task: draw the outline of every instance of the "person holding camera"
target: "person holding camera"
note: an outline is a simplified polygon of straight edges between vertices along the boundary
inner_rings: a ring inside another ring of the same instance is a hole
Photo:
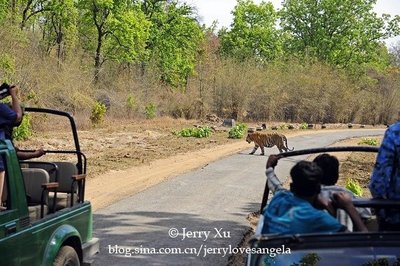
[[[4,97],[11,96],[11,109],[8,104],[4,103],[0,103],[0,140],[6,140],[6,128],[10,127],[21,122],[23,114],[21,106],[18,97],[18,90],[17,86],[13,85],[9,85],[4,82],[0,87],[3,91],[0,96]],[[4,185],[5,169],[2,157],[0,159],[0,194],[1,204],[3,201],[3,189]]]

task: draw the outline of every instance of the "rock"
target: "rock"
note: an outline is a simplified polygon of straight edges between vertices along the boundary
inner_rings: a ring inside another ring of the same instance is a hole
[[[236,125],[236,123],[234,119],[224,119],[223,122],[223,126],[230,127],[235,127]]]

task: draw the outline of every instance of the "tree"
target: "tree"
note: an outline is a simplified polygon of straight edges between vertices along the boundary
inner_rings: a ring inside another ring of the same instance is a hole
[[[53,46],[56,45],[57,55],[57,59],[65,59],[68,47],[72,49],[75,45],[77,37],[77,24],[78,12],[73,0],[53,0],[48,6],[49,11],[44,13],[40,21],[41,24],[43,24],[43,38],[46,45],[46,50],[50,51]]]
[[[398,67],[400,66],[400,41],[398,41],[398,42],[391,46],[390,51],[390,55],[392,64]]]
[[[370,63],[380,59],[379,55],[383,40],[395,33],[398,17],[390,21],[390,16],[386,15],[379,17],[372,11],[376,0],[287,0],[283,2],[281,12],[281,27],[287,32],[290,37],[287,41],[286,46],[292,54],[299,54],[314,57],[334,65],[344,68],[365,63]]]
[[[25,29],[29,20],[42,13],[49,10],[47,5],[50,5],[52,1],[50,0],[24,0],[20,1],[17,1],[12,4],[13,6],[19,4],[19,10],[21,10],[21,18],[20,27],[21,29]]]
[[[151,32],[151,36],[147,42],[146,49],[150,55],[149,60],[152,63],[159,69],[161,81],[174,87],[178,87],[182,88],[186,85],[188,77],[194,72],[199,47],[204,36],[203,31],[193,16],[193,8],[185,4],[179,5],[177,1],[154,0],[149,0],[142,3],[142,8],[146,13],[147,18],[152,22]]]
[[[94,61],[95,71],[94,77],[97,82],[101,66],[107,60],[115,60],[121,62],[133,62],[139,59],[145,51],[145,44],[149,36],[150,21],[148,21],[138,5],[125,0],[94,0],[90,1],[82,1],[83,17],[81,24],[82,39],[87,43],[85,47],[89,50],[95,49]]]
[[[269,61],[279,57],[282,51],[280,32],[275,26],[278,18],[277,13],[274,9],[272,3],[268,2],[269,3],[262,2],[258,5],[251,0],[238,0],[237,4],[232,12],[234,19],[230,30],[225,29],[221,30],[219,34],[221,39],[221,53],[226,56],[230,56],[243,61],[243,60],[255,58],[259,61]]]

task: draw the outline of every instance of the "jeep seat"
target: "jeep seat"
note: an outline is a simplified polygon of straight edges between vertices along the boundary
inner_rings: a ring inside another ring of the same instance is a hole
[[[70,207],[77,203],[79,201],[78,190],[78,183],[74,177],[78,174],[78,170],[75,164],[68,162],[54,162],[58,169],[58,176],[52,174],[50,177],[50,182],[58,182],[59,186],[57,192],[55,203],[55,211],[63,208]],[[55,193],[53,192],[49,194],[49,201],[52,206],[53,200]]]
[[[21,169],[24,180],[27,199],[29,214],[31,221],[34,221],[44,217],[48,213],[49,209],[48,202],[48,198],[49,190],[57,189],[58,183],[49,183],[50,178],[46,170],[40,169],[23,168]]]

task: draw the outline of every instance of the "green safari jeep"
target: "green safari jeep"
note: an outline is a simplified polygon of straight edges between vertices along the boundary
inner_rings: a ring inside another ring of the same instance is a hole
[[[53,154],[56,158],[73,157],[73,161],[40,161],[36,160],[22,161],[18,160],[16,149],[10,141],[6,140],[0,141],[0,157],[5,167],[4,187],[2,193],[0,212],[0,247],[1,265],[90,265],[94,256],[99,250],[99,240],[92,237],[92,216],[91,203],[84,200],[86,169],[86,157],[80,150],[76,127],[73,117],[68,113],[49,109],[35,108],[25,108],[25,112],[33,116],[37,115],[44,116],[43,121],[55,116],[58,122],[61,116],[69,120],[72,131],[73,140],[71,149],[63,150],[45,150],[46,154],[43,158],[49,157]]]

